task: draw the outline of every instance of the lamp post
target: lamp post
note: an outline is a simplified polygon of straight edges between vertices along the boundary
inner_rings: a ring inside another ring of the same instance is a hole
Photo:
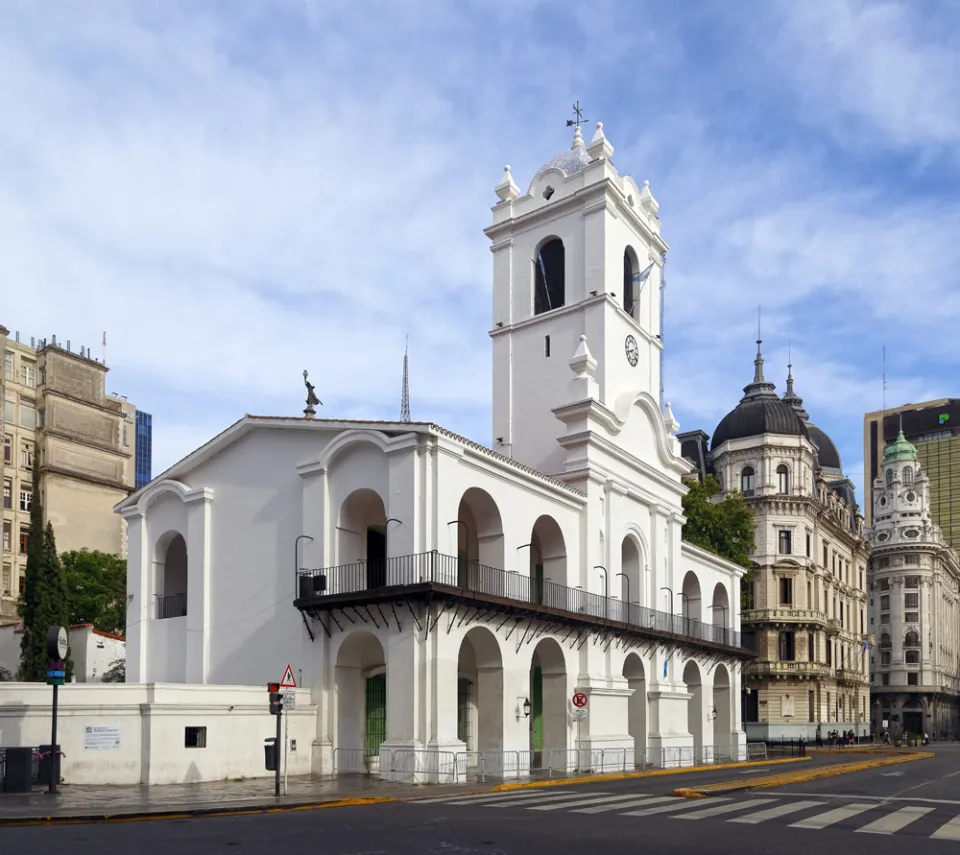
[[[609,596],[608,575],[607,568],[602,565],[595,565],[593,569],[599,569],[603,571],[604,575],[604,616],[608,616],[608,600]]]
[[[723,637],[725,643],[726,641],[726,635],[728,627],[727,624],[727,617],[728,611],[727,607],[719,604],[711,605],[711,609],[715,611],[715,610],[719,609],[723,611]]]
[[[517,547],[517,551],[528,547],[537,551],[539,563],[538,565],[541,569],[541,575],[543,568],[543,560],[542,551],[536,542],[531,542]],[[542,578],[538,580],[534,577],[534,600],[538,603],[542,603],[543,597],[543,591]]]
[[[630,580],[628,575],[620,571],[616,576],[623,577],[626,583],[626,618],[625,622],[630,622],[630,618],[629,609],[631,600],[630,595]]]
[[[314,540],[310,535],[301,534],[295,539],[295,599],[299,597],[299,580],[300,558],[300,542],[303,538],[312,542]]]

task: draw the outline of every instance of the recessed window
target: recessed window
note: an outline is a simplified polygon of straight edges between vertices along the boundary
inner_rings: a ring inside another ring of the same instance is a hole
[[[781,465],[777,467],[778,487],[778,492],[781,494],[789,494],[789,471],[786,465]]]
[[[915,686],[919,685],[919,675],[916,673],[907,673],[907,686]]]
[[[551,346],[550,335],[546,335],[544,341],[544,355],[549,358],[551,354]]]
[[[207,727],[185,727],[185,728],[185,748],[207,748]]]
[[[792,578],[781,578],[779,583],[780,593],[780,605],[793,605],[793,595]]]
[[[920,650],[906,650],[905,653],[905,660],[906,664],[920,664]]]
[[[754,492],[754,469],[748,466],[743,469],[741,473],[741,491],[744,496],[752,496]]]
[[[917,609],[919,606],[919,597],[918,593],[908,593],[904,595],[904,605],[906,609]]]

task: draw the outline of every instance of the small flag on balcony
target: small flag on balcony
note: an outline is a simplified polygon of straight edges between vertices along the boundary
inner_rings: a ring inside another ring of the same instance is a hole
[[[668,673],[668,659],[664,659],[663,673],[663,677],[666,678]]]

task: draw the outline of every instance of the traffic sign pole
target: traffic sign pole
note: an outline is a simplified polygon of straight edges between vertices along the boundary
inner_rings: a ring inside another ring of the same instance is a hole
[[[289,744],[288,735],[288,717],[289,713],[287,709],[284,709],[283,713],[284,727],[284,752],[283,765],[284,769],[283,776],[283,792],[286,797],[287,794],[287,781],[288,751]]]
[[[582,771],[582,722],[585,717],[587,707],[589,700],[589,696],[583,692],[575,692],[571,700],[574,707],[574,717],[577,723],[577,772]]]

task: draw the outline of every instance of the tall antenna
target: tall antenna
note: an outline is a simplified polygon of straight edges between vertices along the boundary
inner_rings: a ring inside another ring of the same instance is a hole
[[[105,366],[106,364],[106,354],[107,338],[107,334],[104,330],[102,340],[102,361]]]
[[[885,345],[882,348],[882,416],[885,420],[886,406],[886,391],[887,387],[886,370],[886,350]]]
[[[402,393],[400,422],[411,422],[409,391],[408,360],[408,337],[405,338],[405,349],[403,365]]]
[[[659,404],[661,411],[664,407],[664,371],[663,367],[664,355],[663,340],[664,326],[664,294],[666,286],[665,268],[666,264],[666,253],[663,253],[661,257],[662,266],[660,272],[660,339],[661,343],[660,356],[660,382],[659,395],[660,399]]]

